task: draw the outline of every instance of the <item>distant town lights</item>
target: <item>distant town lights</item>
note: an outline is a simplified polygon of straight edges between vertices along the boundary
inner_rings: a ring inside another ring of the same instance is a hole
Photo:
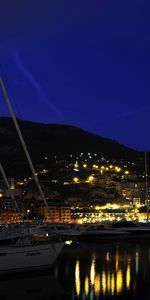
[[[74,167],[77,168],[78,168],[78,162],[75,162]]]
[[[88,177],[88,182],[92,183],[94,180],[94,176],[92,175]]]
[[[96,166],[94,163],[93,167],[94,169],[98,169],[99,168],[97,164]]]
[[[99,210],[100,208],[100,206],[95,206],[95,210]]]
[[[87,168],[87,164],[83,164],[83,167],[86,168]]]
[[[117,167],[115,167],[116,172],[120,172],[121,170],[121,168]]]
[[[43,169],[40,173],[43,174],[45,174],[49,171],[47,169]]]
[[[74,176],[73,180],[76,184],[77,183],[79,182],[79,178],[75,177]]]

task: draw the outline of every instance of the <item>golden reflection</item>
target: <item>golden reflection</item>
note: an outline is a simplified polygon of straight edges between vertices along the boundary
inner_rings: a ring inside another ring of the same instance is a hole
[[[81,288],[80,279],[80,264],[78,260],[76,261],[75,272],[75,283],[76,293],[78,297],[80,294],[80,286]]]
[[[118,295],[122,290],[123,286],[123,275],[122,270],[119,270],[116,275],[116,289]]]
[[[111,294],[114,295],[115,289],[115,277],[114,273],[112,273],[111,278]]]
[[[107,270],[103,269],[102,273],[98,272],[96,272],[96,256],[92,257],[90,269],[88,274],[86,274],[84,281],[84,293],[85,297],[90,297],[92,291],[92,297],[95,293],[95,296],[103,295],[104,298],[107,295],[111,296],[120,295],[123,291],[123,289],[131,290],[131,266],[132,268],[131,261],[131,256],[129,256],[125,255],[125,257],[120,254],[117,248],[115,258],[115,263],[114,265],[110,264],[107,264]],[[80,268],[79,261],[77,261],[76,264],[75,272],[76,288],[76,292],[77,296],[81,295],[81,289]],[[108,251],[103,258],[106,258],[105,263],[110,260],[110,255]],[[137,254],[136,252],[135,257],[138,263],[139,256],[138,252]],[[134,290],[136,286],[134,282]],[[126,261],[126,268],[125,265],[125,261]]]
[[[100,274],[98,274],[95,276],[94,289],[95,294],[97,297],[100,293],[100,285],[101,287],[100,282]]]
[[[89,279],[86,275],[85,282],[85,295],[88,296],[89,290]]]
[[[102,289],[104,296],[106,294],[107,284],[106,276],[106,272],[104,270],[102,273]]]
[[[95,266],[96,258],[97,257],[93,256],[91,265],[90,276],[90,280],[92,285],[94,285],[95,275]]]
[[[119,253],[117,248],[116,255],[116,272],[118,272],[118,268],[119,260]]]
[[[126,274],[126,288],[129,289],[130,288],[131,274],[131,268],[130,264],[128,264]]]
[[[108,272],[107,277],[107,289],[108,293],[110,293],[111,287],[111,279],[110,272]]]

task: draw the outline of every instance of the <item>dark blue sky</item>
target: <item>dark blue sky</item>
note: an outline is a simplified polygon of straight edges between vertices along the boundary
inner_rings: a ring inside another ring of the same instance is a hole
[[[94,133],[111,138],[133,148],[141,150],[150,150],[150,26],[150,0],[144,0],[59,0],[12,0],[1,1],[0,14],[0,49],[1,75],[6,78],[15,101],[12,101],[17,116],[24,119],[49,123],[59,123],[75,125]],[[9,115],[4,100],[0,96],[0,115]]]

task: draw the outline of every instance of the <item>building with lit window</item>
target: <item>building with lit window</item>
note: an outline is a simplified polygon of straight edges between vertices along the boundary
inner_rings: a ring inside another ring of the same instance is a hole
[[[37,215],[46,220],[50,222],[57,222],[55,223],[64,222],[71,222],[71,207],[67,205],[64,204],[64,201],[60,201],[54,200],[56,201],[51,201],[47,200],[47,202],[49,207],[49,211],[48,213],[47,209],[41,201],[40,202],[37,208]]]

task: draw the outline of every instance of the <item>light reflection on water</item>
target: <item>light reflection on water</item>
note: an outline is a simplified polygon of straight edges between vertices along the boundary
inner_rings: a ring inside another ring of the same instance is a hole
[[[150,265],[150,242],[147,242],[141,245],[133,243],[107,244],[82,244],[78,247],[65,249],[60,258],[58,263],[60,268],[59,278],[63,284],[65,279],[69,287],[68,292],[70,294],[72,299],[88,299],[92,300],[99,299],[115,299],[119,297],[124,298],[128,297],[130,299],[149,299],[150,291],[150,281],[149,277]],[[67,264],[69,268],[69,272],[68,276],[63,275],[63,270]],[[63,257],[62,263],[61,261],[62,255]],[[64,280],[61,280],[62,277]]]
[[[150,295],[150,241],[144,242],[143,240],[142,243],[127,243],[123,242],[119,243],[83,243],[78,246],[65,247],[51,271],[43,271],[35,274],[21,275],[14,275],[6,279],[2,277],[0,281],[0,299],[9,300],[13,298],[17,300],[19,299],[26,300],[63,300],[100,300],[98,299],[107,300],[121,299],[136,300],[148,300]]]
[[[96,254],[94,253],[91,259],[90,266],[90,271],[87,275],[85,272],[85,277],[84,281],[85,283],[83,291],[87,297],[92,289],[94,292],[95,296],[102,295],[104,296],[109,295],[121,294],[125,290],[131,289],[131,258],[130,256],[125,260],[121,253],[119,255],[119,251],[117,248],[115,256],[115,269],[111,264],[111,259],[114,260],[114,257],[111,258],[111,253],[107,252],[106,255],[106,262],[105,259],[101,270],[96,270],[97,262]],[[76,295],[80,297],[81,291],[81,278],[80,261],[79,258],[76,262],[75,273],[75,287]],[[138,257],[136,252],[136,263],[138,266]]]
[[[77,259],[75,269],[75,282],[76,294],[79,295],[80,295],[80,263]]]

